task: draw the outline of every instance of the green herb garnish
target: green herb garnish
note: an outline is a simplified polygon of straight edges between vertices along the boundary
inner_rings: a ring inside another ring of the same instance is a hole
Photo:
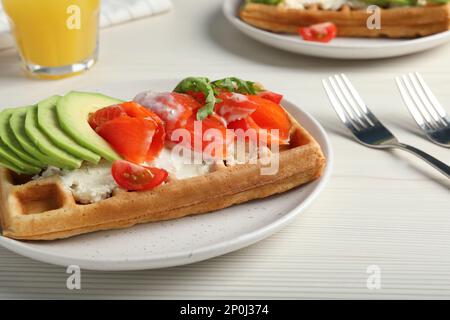
[[[174,90],[174,92],[182,93],[193,92],[202,92],[205,96],[205,105],[197,111],[197,120],[201,120],[205,119],[208,115],[213,114],[216,101],[213,88],[208,78],[200,77],[190,77],[183,80],[178,84]]]
[[[248,81],[243,80],[235,77],[229,77],[223,79],[217,80],[211,83],[214,89],[219,88],[224,89],[230,92],[234,92],[244,94],[249,94],[254,95],[261,90],[256,86],[254,82]]]
[[[211,82],[208,78],[202,77],[188,77],[183,80],[177,85],[173,91],[179,93],[200,92],[205,95],[205,105],[198,110],[197,115],[197,120],[201,121],[210,115],[214,113],[214,107],[216,103],[221,101],[216,97],[222,89],[231,92],[254,95],[263,90],[259,85],[253,82],[244,80],[234,77],[229,77]]]

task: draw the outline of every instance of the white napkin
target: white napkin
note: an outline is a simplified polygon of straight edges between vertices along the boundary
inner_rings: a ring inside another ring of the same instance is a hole
[[[171,0],[101,0],[100,27],[107,27],[150,16],[165,12],[171,9],[172,5]],[[12,38],[9,33],[9,27],[6,15],[0,2],[0,49],[7,48],[13,46]]]

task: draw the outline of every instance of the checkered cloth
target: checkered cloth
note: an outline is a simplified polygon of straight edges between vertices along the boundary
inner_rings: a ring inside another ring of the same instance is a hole
[[[107,27],[146,17],[169,11],[172,6],[171,0],[101,0],[100,28]],[[9,33],[9,27],[6,15],[0,2],[0,49],[7,48],[13,46],[12,38]]]

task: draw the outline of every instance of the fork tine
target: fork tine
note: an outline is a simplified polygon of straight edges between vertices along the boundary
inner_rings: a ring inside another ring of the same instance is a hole
[[[414,74],[410,73],[409,72],[408,76],[416,92],[425,108],[431,116],[435,123],[434,124],[439,127],[443,124],[440,121],[440,117],[430,102],[428,98],[423,91],[417,79]]]
[[[336,98],[335,94],[324,78],[322,82],[324,88],[326,92],[330,102],[333,108],[344,125],[353,133],[357,132],[359,129],[356,127],[347,114],[337,98]]]
[[[346,86],[352,95],[352,96],[357,103],[360,108],[368,119],[373,125],[378,125],[382,124],[380,122],[370,110],[366,105],[361,97],[355,88],[345,74],[341,74],[341,76]]]
[[[415,105],[407,91],[405,85],[402,81],[404,80],[399,77],[396,77],[395,79],[400,92],[404,102],[413,117],[417,124],[421,127],[425,127],[429,130],[429,127],[427,123],[418,110]]]
[[[424,119],[427,126],[428,127],[432,129],[435,129],[435,124],[429,113],[426,111],[424,106],[414,89],[411,84],[410,80],[404,75],[401,76],[401,77],[406,88],[406,90],[411,98],[413,102],[413,104],[420,113]]]
[[[367,118],[360,108],[357,105],[351,94],[349,92],[343,81],[339,75],[335,75],[334,77],[336,81],[348,104],[350,104],[353,110],[356,114],[358,119],[358,123],[363,127],[368,127],[372,126],[372,124]]]
[[[415,75],[420,85],[434,108],[441,118],[445,120],[447,118],[447,114],[445,110],[439,102],[426,83],[420,73],[416,72],[415,71]]]
[[[365,127],[365,126],[360,120],[360,118],[357,113],[355,117],[355,112],[354,112],[345,99],[342,92],[341,91],[333,77],[329,77],[328,79],[330,84],[333,89],[335,94],[339,101],[341,106],[351,120],[353,124],[354,125],[358,128],[360,129]]]

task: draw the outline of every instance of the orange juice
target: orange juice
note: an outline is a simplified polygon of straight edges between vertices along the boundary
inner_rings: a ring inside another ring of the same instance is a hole
[[[3,0],[4,9],[9,17],[11,28],[26,70],[36,75],[55,77],[65,76],[82,71],[90,67],[95,62],[97,47],[97,35],[100,0]]]

